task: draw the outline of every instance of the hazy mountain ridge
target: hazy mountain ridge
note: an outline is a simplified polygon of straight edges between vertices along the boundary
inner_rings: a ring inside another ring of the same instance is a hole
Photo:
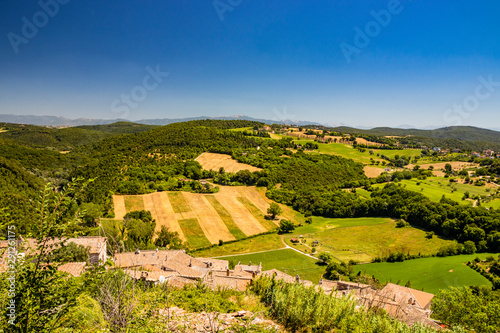
[[[88,125],[105,125],[120,122],[129,122],[147,125],[167,125],[173,123],[207,119],[218,120],[247,120],[261,122],[270,124],[275,123],[279,124],[280,123],[302,126],[309,125],[316,125],[320,126],[321,124],[316,122],[306,121],[279,120],[254,118],[243,115],[227,116],[211,117],[207,116],[180,118],[167,118],[143,119],[134,121],[120,118],[114,119],[98,119],[84,118],[72,119],[59,116],[46,116],[22,115],[0,114],[0,122],[22,124],[26,124],[42,126],[65,126],[72,127]]]

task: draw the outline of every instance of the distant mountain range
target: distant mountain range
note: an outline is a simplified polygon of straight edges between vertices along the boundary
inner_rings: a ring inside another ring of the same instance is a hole
[[[156,119],[147,119],[132,121],[125,119],[97,119],[85,118],[71,119],[59,116],[46,116],[22,115],[0,114],[0,122],[22,124],[26,124],[42,126],[66,126],[70,127],[88,125],[104,125],[119,122],[131,122],[148,125],[167,125],[172,123],[183,122],[194,120],[208,119],[221,120],[246,120],[262,122],[267,124],[280,123],[300,126],[311,125],[322,125],[318,123],[307,121],[299,121],[285,120],[281,121],[269,119],[262,119],[254,118],[243,115],[212,117],[205,116],[173,119],[166,118]]]
[[[405,126],[402,128],[378,127],[367,129],[344,126],[331,127],[316,122],[306,121],[279,120],[254,118],[243,115],[236,115],[232,116],[210,117],[206,116],[171,119],[167,118],[138,120],[132,122],[138,124],[163,126],[173,123],[204,119],[225,120],[243,120],[256,121],[269,124],[280,123],[298,126],[311,127],[316,127],[345,133],[366,134],[381,136],[408,136],[432,138],[447,139],[452,139],[469,142],[489,142],[500,146],[500,132],[489,129],[485,129],[469,126],[456,126],[432,129],[418,129]],[[124,119],[97,119],[85,118],[71,119],[59,116],[12,115],[6,114],[0,114],[0,122],[43,126],[70,127],[96,125],[106,125],[121,122],[131,122],[130,120]]]

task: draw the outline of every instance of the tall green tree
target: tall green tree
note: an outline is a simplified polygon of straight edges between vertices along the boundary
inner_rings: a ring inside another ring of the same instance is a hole
[[[276,203],[271,203],[269,209],[268,207],[267,213],[269,214],[270,218],[274,220],[278,214],[279,215],[282,214],[283,211],[281,207]]]

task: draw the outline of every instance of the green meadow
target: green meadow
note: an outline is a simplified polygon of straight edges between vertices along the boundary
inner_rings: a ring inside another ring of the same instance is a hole
[[[206,249],[194,252],[193,255],[197,257],[216,257],[229,255],[242,254],[263,251],[270,251],[286,247],[281,241],[279,235],[275,234],[267,234],[245,239],[235,242],[224,244],[221,246],[216,246]]]
[[[371,226],[391,222],[392,220],[388,218],[329,218],[313,216],[311,224],[305,224],[301,227],[297,227],[293,233],[294,235],[303,234],[309,234],[321,232],[327,230],[333,229],[353,227],[360,226]]]
[[[277,269],[295,277],[298,273],[301,279],[309,280],[316,284],[322,276],[325,271],[325,266],[318,265],[316,260],[305,256],[290,249],[283,249],[281,250],[270,251],[266,252],[253,254],[224,257],[219,259],[232,260],[236,263],[248,264],[250,262],[253,264],[258,264],[262,262],[263,270]]]
[[[432,293],[436,293],[441,289],[447,288],[452,286],[455,287],[475,285],[485,285],[491,287],[491,283],[480,274],[465,265],[466,262],[472,260],[477,257],[484,259],[490,254],[481,253],[483,254],[464,255],[447,257],[436,257],[424,258],[395,263],[377,263],[357,265],[354,267],[356,272],[360,271],[369,275],[373,275],[382,282],[387,282],[398,283],[403,285],[410,281],[412,288],[421,290]]]
[[[414,254],[429,255],[436,254],[440,247],[452,244],[455,241],[446,240],[436,236],[427,240],[425,231],[411,227],[397,228],[395,222],[388,218],[364,218],[336,219],[318,218],[314,217],[312,224],[297,228],[292,235],[285,236],[286,243],[306,253],[311,253],[315,249],[316,253],[325,252],[330,254],[336,259],[342,261],[354,260],[360,262],[369,262],[377,256],[385,257],[394,252],[400,252]],[[302,242],[298,245],[291,242],[291,238],[301,238]],[[316,246],[312,246],[315,241],[320,244]]]
[[[472,205],[472,200],[462,200],[462,199],[467,191],[471,197],[477,195],[485,196],[489,194],[488,189],[483,186],[476,186],[468,184],[454,183],[449,183],[449,178],[439,177],[430,177],[424,180],[413,179],[407,180],[402,180],[398,183],[405,189],[421,193],[433,201],[439,202],[444,195],[446,198],[451,199],[461,204]],[[484,205],[487,207],[500,207],[500,199],[495,199]],[[382,187],[386,184],[377,184],[373,187]]]
[[[377,154],[386,156],[393,159],[396,155],[403,156],[413,157],[421,155],[421,150],[417,149],[398,149],[392,150],[380,149],[368,149],[364,152],[362,152],[350,145],[339,143],[319,143],[310,139],[294,138],[294,142],[300,144],[304,144],[308,142],[315,143],[319,146],[316,152],[341,156],[345,158],[352,159],[356,162],[362,163],[369,166],[371,157],[376,161],[385,161],[379,156]],[[373,154],[368,153],[372,150]]]

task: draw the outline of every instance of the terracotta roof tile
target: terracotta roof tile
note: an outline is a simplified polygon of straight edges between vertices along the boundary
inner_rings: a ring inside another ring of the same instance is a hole
[[[196,279],[200,279],[204,277],[208,272],[209,270],[205,268],[205,269],[197,267],[191,267],[185,266],[181,263],[174,261],[168,261],[163,267],[167,270],[174,271],[179,273],[181,277]]]
[[[226,270],[229,266],[229,261],[227,260],[223,260],[207,258],[203,258],[197,257],[196,259],[208,265],[207,266],[207,267],[213,270]]]
[[[402,286],[396,284],[388,283],[382,290],[382,294],[391,295],[388,297],[393,297],[395,301],[399,303],[404,302],[408,302],[412,300],[416,301],[417,305],[423,309],[429,306],[431,301],[434,296],[433,294],[428,293],[410,288]]]
[[[86,262],[71,262],[62,265],[58,267],[58,271],[69,273],[71,275],[76,277],[81,276],[85,270],[86,264]]]
[[[221,276],[214,276],[207,281],[206,280],[206,284],[215,289],[219,287],[237,290],[241,291],[245,291],[250,283],[251,283],[251,279],[233,277]]]
[[[162,250],[160,251],[153,250],[149,251],[139,251],[139,253],[132,252],[120,253],[116,253],[114,257],[114,262],[116,266],[121,267],[135,267],[149,264],[150,265],[162,266],[166,262],[174,259],[183,251],[177,250]]]
[[[171,277],[178,276],[180,275],[176,272],[170,272],[159,270],[150,271],[142,270],[124,269],[124,272],[132,278],[135,279],[140,279],[144,277],[145,281],[156,282],[162,282],[162,280],[165,280]]]
[[[194,280],[186,278],[179,276],[173,276],[167,280],[167,284],[170,286],[180,288],[184,287],[186,285],[195,285],[197,282]]]
[[[269,270],[262,272],[262,275],[270,277],[274,277],[278,280],[284,280],[284,282],[290,283],[294,283],[296,282],[296,278],[292,277],[292,276],[280,271],[276,269],[271,269],[273,270]]]
[[[95,236],[89,237],[67,238],[59,238],[51,239],[46,242],[48,252],[58,248],[62,242],[66,245],[73,243],[89,248],[89,252],[92,254],[94,253],[98,253],[104,250],[106,245],[107,240],[105,237]],[[28,238],[23,241],[21,247],[22,245],[23,250],[29,254],[32,254],[36,251],[38,243],[36,239]]]

